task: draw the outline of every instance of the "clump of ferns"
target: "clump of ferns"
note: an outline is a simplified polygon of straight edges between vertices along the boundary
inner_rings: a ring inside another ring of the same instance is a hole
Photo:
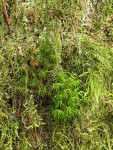
[[[51,96],[52,112],[54,119],[58,120],[62,122],[62,121],[64,122],[72,120],[73,117],[80,114],[81,109],[83,105],[87,100],[87,99],[83,91],[80,90],[80,80],[77,79],[76,75],[71,74],[64,72],[62,72],[58,75],[57,80],[55,83],[53,83],[51,90]]]

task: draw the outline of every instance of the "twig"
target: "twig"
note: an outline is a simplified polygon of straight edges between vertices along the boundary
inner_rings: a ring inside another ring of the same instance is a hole
[[[13,31],[13,30],[10,20],[6,6],[5,1],[3,0],[1,0],[3,8],[3,12],[6,23],[8,27],[9,34],[11,35]]]

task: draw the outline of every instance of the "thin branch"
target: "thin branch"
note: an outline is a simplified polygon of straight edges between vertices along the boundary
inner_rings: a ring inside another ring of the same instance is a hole
[[[8,27],[9,34],[12,34],[13,30],[10,20],[10,18],[8,14],[8,13],[5,2],[4,0],[1,0],[3,8],[3,12],[6,23]]]

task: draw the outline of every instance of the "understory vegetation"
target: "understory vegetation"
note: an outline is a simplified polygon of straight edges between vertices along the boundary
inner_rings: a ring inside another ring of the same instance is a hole
[[[99,1],[93,0],[41,0],[9,0],[2,0],[0,3],[0,82],[0,150],[113,150],[113,0],[103,0]],[[4,3],[6,5],[7,13],[7,17],[4,11]]]

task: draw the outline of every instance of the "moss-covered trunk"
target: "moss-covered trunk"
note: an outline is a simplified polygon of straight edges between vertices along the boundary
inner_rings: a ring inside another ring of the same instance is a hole
[[[76,0],[65,1],[61,0],[35,1],[36,0],[28,1],[14,0],[8,1],[2,0],[0,3],[0,83],[0,150],[47,150],[51,149],[56,150],[88,150],[106,150],[104,149],[113,150],[113,138],[112,134],[113,130],[112,122],[113,112],[113,76],[112,78],[113,70],[113,12],[112,8],[113,4],[112,0],[106,1],[107,0],[99,1],[90,0],[84,1]]]

